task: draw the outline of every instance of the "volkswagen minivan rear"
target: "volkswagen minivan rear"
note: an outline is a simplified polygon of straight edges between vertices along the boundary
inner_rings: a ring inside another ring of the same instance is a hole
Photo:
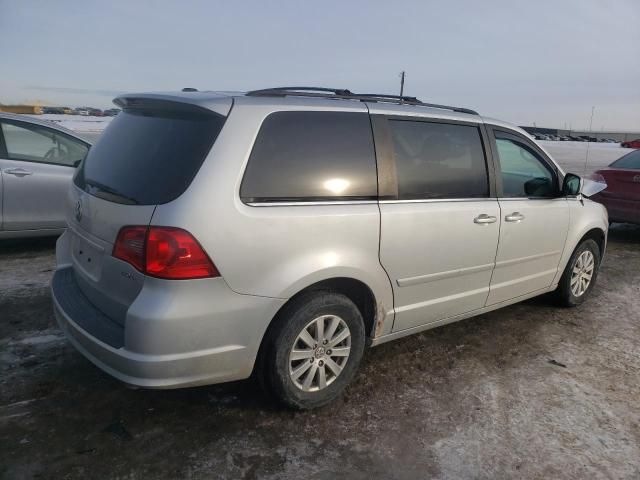
[[[186,95],[135,95],[118,98],[116,103],[124,109],[112,122],[76,173],[69,195],[68,231],[58,240],[57,253],[58,268],[51,283],[55,310],[60,325],[77,348],[94,363],[126,383],[148,387],[176,387],[247,377],[251,371],[253,359],[242,352],[257,336],[256,329],[239,330],[228,327],[235,323],[252,321],[274,313],[281,302],[236,294],[226,285],[211,256],[191,233],[175,225],[150,225],[158,205],[167,208],[187,190],[204,162],[213,156],[212,148],[223,129],[232,105],[231,97],[193,94]],[[212,315],[223,320],[210,322]]]

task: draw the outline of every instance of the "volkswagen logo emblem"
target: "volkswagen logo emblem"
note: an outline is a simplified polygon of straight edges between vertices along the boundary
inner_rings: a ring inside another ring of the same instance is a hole
[[[78,222],[80,222],[82,217],[82,203],[80,199],[78,199],[75,206],[75,217]]]

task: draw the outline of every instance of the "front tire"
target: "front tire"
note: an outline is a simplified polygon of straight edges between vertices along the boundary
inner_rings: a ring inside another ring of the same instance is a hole
[[[262,384],[283,404],[298,409],[309,409],[323,406],[339,396],[355,374],[363,354],[365,342],[365,331],[362,316],[355,304],[347,296],[329,291],[318,291],[304,294],[294,300],[280,313],[268,335],[261,361]]]
[[[556,294],[561,305],[568,307],[574,307],[583,303],[589,295],[595,284],[600,264],[601,255],[598,244],[593,239],[586,239],[579,244],[574,251],[562,275]]]

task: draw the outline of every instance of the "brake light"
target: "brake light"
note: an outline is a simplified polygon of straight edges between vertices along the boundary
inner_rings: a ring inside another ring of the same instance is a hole
[[[170,279],[180,279],[214,277],[220,275],[213,263],[200,245],[192,235],[186,231],[178,228],[166,227],[150,227],[147,237],[146,246],[146,274],[153,276]]]
[[[118,235],[113,251],[113,256],[129,263],[146,275],[168,279],[194,279],[220,276],[218,270],[195,238],[187,231],[173,227],[155,227],[128,226],[122,228]]]
[[[139,270],[144,272],[144,255],[147,227],[136,226],[124,227],[119,232],[112,254],[113,256],[129,263]]]

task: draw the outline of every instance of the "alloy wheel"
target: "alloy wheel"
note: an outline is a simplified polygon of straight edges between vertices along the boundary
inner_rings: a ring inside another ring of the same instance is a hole
[[[351,348],[351,333],[345,321],[337,315],[322,315],[309,322],[302,330],[294,342],[289,355],[289,372],[291,380],[300,389],[306,392],[318,391],[325,388],[335,381],[343,370],[348,360]]]
[[[586,291],[591,283],[595,267],[595,261],[593,253],[589,250],[584,250],[578,257],[574,265],[572,270],[570,287],[572,294],[576,297],[582,296]]]

